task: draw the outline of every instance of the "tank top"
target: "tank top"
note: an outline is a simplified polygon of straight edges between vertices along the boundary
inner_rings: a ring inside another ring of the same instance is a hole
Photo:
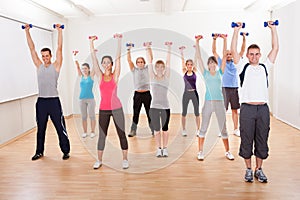
[[[169,102],[167,96],[168,92],[169,80],[170,79],[166,78],[162,80],[158,80],[154,78],[151,81],[151,96],[152,94],[151,108],[164,109],[169,109]]]
[[[144,65],[146,66],[143,68],[134,67],[133,73],[134,79],[134,89],[137,90],[150,90],[150,83],[149,78],[148,65]]]
[[[184,78],[185,87],[185,91],[191,90],[194,89],[196,90],[196,81],[197,77],[195,73],[193,71],[191,76],[187,75],[187,72],[185,73],[183,78]]]
[[[113,75],[110,81],[107,81],[109,82],[104,81],[104,75],[102,75],[102,78],[99,86],[101,94],[100,110],[113,110],[118,109],[122,107],[122,105],[117,95],[117,85],[114,80],[114,79]]]
[[[205,69],[203,75],[206,86],[205,100],[224,100],[222,92],[222,85],[221,81],[222,77],[222,71],[221,69],[217,70],[215,76],[211,75],[209,71]]]
[[[56,71],[54,66],[51,64],[47,67],[46,68],[44,64],[41,64],[37,70],[38,88],[38,96],[41,97],[47,98],[48,97],[58,97],[57,83],[59,75],[59,72]]]
[[[94,80],[89,75],[86,79],[84,76],[81,76],[80,85],[80,94],[79,98],[82,99],[93,99],[94,97],[92,89],[93,89]]]

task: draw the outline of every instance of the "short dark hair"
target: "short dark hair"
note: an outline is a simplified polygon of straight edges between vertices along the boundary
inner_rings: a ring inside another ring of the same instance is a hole
[[[157,60],[159,61],[156,61],[155,66],[159,65],[160,64],[164,65],[162,66],[165,67],[165,63],[161,60]]]
[[[48,51],[51,57],[52,53],[51,55],[51,50],[49,48],[45,47],[46,48],[42,48],[41,51],[41,52],[45,52]]]
[[[248,53],[250,49],[259,49],[260,51],[260,47],[256,44],[251,44],[247,49],[247,53]]]
[[[102,57],[101,64],[105,58],[108,58],[111,62],[112,66],[113,64],[113,60],[111,56],[107,55],[106,55]]]

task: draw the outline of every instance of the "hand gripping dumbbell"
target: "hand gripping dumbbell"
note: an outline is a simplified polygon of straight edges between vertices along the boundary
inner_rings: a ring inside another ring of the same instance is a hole
[[[216,37],[214,36],[219,37],[223,36],[227,37],[227,34],[213,33],[212,32],[212,37]]]
[[[240,35],[243,36],[243,35],[248,36],[250,34],[247,32],[240,32]]]
[[[23,25],[21,26],[23,30],[24,29],[26,28],[26,25]],[[30,29],[31,28],[33,27],[32,24],[28,24]]]
[[[150,42],[144,42],[143,45],[145,47],[153,45],[152,44],[151,40]]]
[[[240,26],[239,25],[239,24],[235,22],[232,22],[231,25],[232,28]],[[246,23],[242,22],[242,28],[245,28],[245,24]]]
[[[134,47],[135,46],[134,43],[129,43],[131,42],[127,43],[126,42],[126,47]]]
[[[164,43],[166,44],[164,45],[170,46],[174,43],[168,41]]]
[[[79,51],[77,50],[73,50],[72,53],[75,54],[79,53]]]
[[[272,23],[270,24],[273,25],[278,26],[279,25],[279,21],[277,20],[276,20]],[[268,22],[264,22],[264,27],[267,27],[268,26]]]
[[[202,39],[204,37],[201,35],[197,35],[196,34],[195,39]]]
[[[185,46],[181,46],[180,45],[179,50],[182,51],[187,48]]]
[[[122,34],[119,34],[117,33],[112,36],[115,38],[122,38]]]
[[[94,39],[98,40],[98,37],[96,36],[90,36],[87,38],[91,39],[96,38]]]
[[[56,28],[58,24],[53,24],[53,28],[55,29]],[[64,25],[60,25],[59,28],[64,29]]]

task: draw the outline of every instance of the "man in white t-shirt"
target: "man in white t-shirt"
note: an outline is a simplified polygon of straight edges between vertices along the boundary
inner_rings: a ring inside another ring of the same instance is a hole
[[[231,44],[231,51],[233,55],[234,63],[236,66],[241,80],[240,97],[241,108],[240,109],[240,131],[241,141],[239,155],[244,158],[247,169],[246,168],[245,181],[248,182],[253,182],[253,173],[251,165],[251,157],[253,153],[256,158],[256,164],[254,176],[261,182],[267,182],[267,178],[263,172],[262,169],[263,160],[267,158],[269,149],[268,146],[268,141],[270,126],[270,114],[268,104],[268,82],[267,77],[269,70],[274,64],[279,49],[278,38],[275,24],[271,21],[268,21],[268,27],[270,28],[272,37],[272,48],[264,64],[259,63],[261,55],[259,46],[255,44],[250,45],[247,50],[246,59],[241,59],[241,58],[237,51],[238,32],[242,26],[242,23],[236,23],[240,26],[234,27],[234,31]],[[253,144],[254,146],[254,154],[253,151]],[[241,78],[242,74],[243,78]]]

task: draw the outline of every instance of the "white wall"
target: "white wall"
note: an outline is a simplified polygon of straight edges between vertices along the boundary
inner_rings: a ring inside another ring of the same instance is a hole
[[[35,119],[35,108],[36,96],[32,96],[24,98],[2,103],[0,105],[0,145],[23,133],[35,127],[36,126]],[[66,23],[66,20],[58,17],[54,15],[48,13],[43,10],[36,7],[26,1],[18,0],[12,0],[8,1],[1,1],[0,15],[8,17],[16,20],[33,24],[45,28],[52,29],[52,23]],[[70,91],[66,88],[68,84],[68,80],[64,80],[63,75],[59,79],[59,92],[66,92]],[[65,113],[70,114],[72,109],[68,109],[68,101],[71,102],[71,99],[68,99],[68,96],[71,96],[71,92],[69,95],[65,95],[61,98],[64,103],[63,106]],[[0,87],[6,87],[8,83],[2,83]],[[65,66],[62,70],[62,74],[66,72]],[[25,66],[29,68],[34,68],[33,63],[32,66]],[[13,39],[13,31],[12,33],[12,37],[6,39]],[[23,81],[27,81],[25,76]],[[56,36],[54,33],[54,39],[55,41]],[[56,43],[51,46],[55,47]],[[16,55],[16,59],[18,59],[18,55]],[[16,46],[11,48],[17,48]],[[2,71],[1,74],[5,74]],[[24,37],[25,39],[25,32]]]
[[[276,68],[274,71],[274,92],[273,99],[276,100],[274,104],[274,115],[279,119],[299,129],[300,129],[300,91],[299,87],[300,83],[299,74],[300,74],[299,61],[299,48],[300,44],[299,33],[300,29],[297,23],[300,16],[299,11],[300,5],[300,1],[295,1],[295,2],[281,9],[277,12],[274,13],[276,17],[280,18],[280,22],[278,30],[280,39],[280,50],[277,61]]]

